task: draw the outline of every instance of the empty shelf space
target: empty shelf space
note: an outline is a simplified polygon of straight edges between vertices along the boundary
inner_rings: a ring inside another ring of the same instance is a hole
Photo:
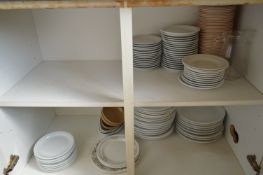
[[[25,78],[20,81],[12,88],[0,97],[0,106],[8,106],[21,107],[19,106],[32,107],[38,106],[45,107],[86,107],[119,106],[123,106],[123,99],[122,80],[121,65],[121,61],[46,61],[48,62],[43,62],[31,71]]]
[[[230,147],[224,138],[221,139],[216,142],[208,144],[200,144],[191,142],[184,139],[175,133],[167,138],[159,141],[140,141],[141,154],[141,158],[136,168],[136,174],[139,175],[149,174],[154,175],[166,174],[169,175],[175,174],[186,175],[223,175],[245,175],[238,161]]]
[[[216,89],[210,90],[198,90],[187,87],[181,84],[178,79],[179,73],[177,72],[173,72],[162,69],[150,70],[144,71],[135,69],[134,75],[135,83],[134,81],[135,91],[135,106],[210,106],[233,105],[244,105],[263,104],[263,95],[252,85],[248,81],[244,79],[240,79],[233,81],[226,81],[222,87]]]

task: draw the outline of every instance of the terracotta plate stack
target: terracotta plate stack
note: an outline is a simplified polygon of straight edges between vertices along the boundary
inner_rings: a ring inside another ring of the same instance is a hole
[[[233,29],[234,19],[236,6],[201,6],[199,10],[199,26],[201,30],[200,34],[199,53],[208,53],[223,56],[222,50],[223,46],[223,34],[226,33],[231,33]]]
[[[102,110],[101,115],[99,131],[104,134],[109,134],[109,135],[117,133],[121,130],[122,130],[124,121],[124,112],[123,108],[119,107],[104,107]]]

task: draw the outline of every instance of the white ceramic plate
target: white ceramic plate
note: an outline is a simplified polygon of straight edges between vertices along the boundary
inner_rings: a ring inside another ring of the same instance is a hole
[[[200,28],[194,26],[186,25],[173,25],[166,27],[162,29],[161,28],[161,32],[167,34],[165,35],[174,36],[189,36],[194,35],[200,31]]]
[[[44,136],[38,140],[34,147],[34,155],[39,158],[42,159],[54,159],[62,156],[66,154],[71,150],[74,145],[75,142],[73,137],[70,133],[62,131],[56,131],[58,132],[53,132],[48,134]]]
[[[224,108],[222,107],[181,107],[183,108],[178,108],[178,114],[179,114],[181,118],[183,118],[188,121],[200,124],[212,124],[220,122],[224,120],[226,113]]]
[[[181,76],[180,74],[178,77],[179,82],[185,86],[196,89],[203,90],[210,90],[215,89],[221,87],[224,83],[224,82],[223,80],[220,84],[213,86],[204,85],[202,86],[194,84],[189,84],[189,83],[184,81]]]
[[[217,70],[223,70],[227,68],[228,68],[229,64],[228,61],[223,58],[217,56],[206,54],[196,54],[194,55],[188,56],[183,58],[182,63],[183,61],[183,64],[188,66],[188,68],[191,68],[199,70],[206,70],[210,71]]]
[[[107,137],[106,137],[99,142],[96,152],[97,152],[97,156],[101,163],[106,166],[113,168],[122,168],[126,167],[125,148],[125,136],[123,135],[115,135]],[[139,153],[140,151],[138,142],[135,140],[134,146],[135,150],[135,158],[136,160],[139,155]]]
[[[161,37],[156,35],[136,35],[138,36],[134,36],[133,39],[133,43],[138,44],[153,44],[161,42]]]
[[[160,140],[165,138],[172,134],[174,130],[174,126],[173,126],[165,133],[160,135],[154,136],[148,136],[137,133],[135,133],[136,136],[142,139],[149,140]]]

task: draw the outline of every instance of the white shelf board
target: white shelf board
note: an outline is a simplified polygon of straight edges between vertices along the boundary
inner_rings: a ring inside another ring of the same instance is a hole
[[[218,89],[210,90],[198,90],[191,88],[185,86],[180,83],[178,79],[179,72],[174,72],[163,69],[147,70],[141,70],[135,69],[134,75],[135,83],[134,81],[135,91],[135,106],[201,106],[234,105],[246,105],[263,104],[263,94],[259,91],[246,80],[244,79],[240,79],[233,81],[225,81],[224,85]]]
[[[144,174],[159,175],[161,174],[170,175],[174,174],[183,175],[245,175],[238,161],[230,147],[224,137],[216,142],[208,144],[200,144],[191,142],[174,133],[167,138],[159,141],[140,141],[140,147],[142,151],[140,161],[137,166],[136,171],[136,175],[146,175]]]
[[[31,107],[39,106],[44,107],[88,107],[117,106],[123,106],[123,95],[121,65],[121,61],[48,61],[41,63],[23,79],[20,81],[12,88],[0,97],[0,106]]]
[[[147,174],[156,175],[165,174],[169,175],[173,174],[188,175],[236,175],[244,175],[244,174],[239,164],[230,147],[224,138],[214,143],[208,144],[198,144],[190,142],[182,138],[175,133],[167,138],[159,141],[148,141],[138,140],[140,145],[141,153],[139,161],[136,166],[136,174],[141,175]],[[76,140],[78,151],[78,156],[74,164],[70,167],[60,172],[54,173],[51,175],[104,175],[94,165],[90,157],[93,148],[99,139],[103,137],[98,131],[99,116],[88,116],[84,115],[80,116],[76,115],[65,115],[61,116],[57,116],[51,125],[48,132],[65,130],[73,134]],[[50,173],[41,172],[38,168],[34,157],[33,156],[23,171],[21,175],[27,175],[31,174],[38,175],[45,175]]]

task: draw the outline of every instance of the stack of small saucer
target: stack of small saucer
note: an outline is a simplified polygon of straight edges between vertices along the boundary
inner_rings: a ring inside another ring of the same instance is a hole
[[[180,76],[179,77],[179,81],[186,86],[193,88],[200,89],[212,89],[217,88],[224,84],[224,80],[225,70],[228,68],[229,64],[227,60],[218,56],[206,54],[196,54],[194,55],[188,56],[184,58],[183,59],[184,69]]]
[[[225,109],[222,107],[185,107],[183,108],[179,108],[178,111],[177,119],[176,124],[176,130],[178,134],[179,134],[188,140],[200,143],[208,143],[213,142],[219,139],[223,135],[224,127],[223,123],[225,116]]]
[[[99,130],[102,134],[106,134],[110,135],[115,134],[121,131],[123,127],[124,119],[124,112],[123,108],[119,107],[104,107],[102,110],[101,114]]]
[[[195,54],[198,52],[198,48],[199,28],[194,26],[184,25],[173,25],[164,28],[160,30],[163,43],[163,50],[162,67],[169,70],[181,70],[183,69],[182,58],[189,55]]]
[[[160,66],[162,51],[161,39],[160,36],[154,35],[138,35],[133,38],[133,54],[134,58],[133,63],[134,61],[134,67],[142,69],[151,69],[160,67]]]
[[[56,131],[58,132],[53,132],[46,135],[39,139],[36,143],[34,147],[34,156],[35,156],[38,167],[43,171],[48,172],[55,172],[60,171],[66,168],[72,164],[75,160],[77,156],[77,151],[75,141],[73,137],[70,133],[62,131]]]
[[[234,6],[201,6],[199,12],[199,20],[200,34],[199,53],[208,53],[217,55],[222,56],[222,51],[224,42],[223,39],[223,34],[227,33],[231,33],[233,30],[235,11],[236,7]]]
[[[142,139],[151,140],[158,140],[167,137],[173,132],[175,115],[176,112],[174,107],[141,107],[139,108],[135,108],[135,135],[140,138]]]

